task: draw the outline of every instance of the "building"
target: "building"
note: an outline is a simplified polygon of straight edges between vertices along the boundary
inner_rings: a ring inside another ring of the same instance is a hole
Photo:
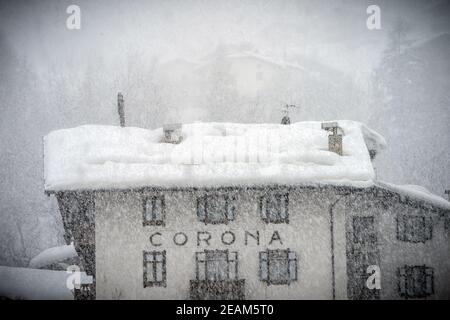
[[[350,121],[339,121],[334,123],[302,122],[289,125],[267,124],[200,123],[166,126],[170,131],[108,126],[85,126],[52,132],[44,138],[46,192],[57,198],[65,229],[67,242],[73,241],[87,274],[95,277],[90,296],[99,299],[428,299],[450,299],[450,203],[416,186],[398,186],[376,180],[372,162],[385,145],[384,138],[361,123]]]

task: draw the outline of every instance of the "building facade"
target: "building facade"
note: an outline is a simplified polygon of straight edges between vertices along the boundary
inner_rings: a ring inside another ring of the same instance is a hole
[[[128,128],[88,126],[54,132],[45,138],[46,192],[56,196],[69,243],[73,241],[85,272],[95,278],[87,297],[101,299],[450,299],[450,203],[421,189],[384,183],[376,180],[371,161],[384,143],[383,138],[361,124],[349,120],[325,124],[310,122],[287,125],[200,124],[171,126],[170,132]],[[261,137],[271,137],[266,144],[260,145]],[[337,149],[334,143],[340,129]],[[174,130],[178,133],[175,140],[171,135]]]
[[[265,187],[200,189],[148,189],[86,193],[59,194],[59,203],[76,198],[89,205],[81,209],[87,212],[95,212],[93,222],[95,227],[84,229],[81,243],[90,243],[92,255],[86,255],[88,245],[80,246],[88,265],[95,266],[96,299],[409,299],[413,298],[444,299],[450,298],[450,231],[448,227],[449,211],[389,190],[381,186],[360,189],[328,186],[273,186]],[[376,268],[380,284],[378,289],[366,284]]]

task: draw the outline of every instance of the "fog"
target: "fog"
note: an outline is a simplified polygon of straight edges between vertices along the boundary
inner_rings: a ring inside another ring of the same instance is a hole
[[[450,101],[449,61],[450,45],[450,1],[401,0],[377,1],[351,0],[327,1],[76,1],[81,10],[81,30],[71,30],[66,27],[66,9],[73,1],[0,1],[0,134],[0,265],[26,266],[31,258],[46,248],[62,244],[64,231],[55,199],[44,194],[42,137],[54,130],[88,124],[119,125],[116,104],[118,91],[124,94],[127,126],[157,128],[168,122],[219,121],[258,123],[280,123],[283,104],[294,104],[300,107],[291,112],[291,121],[345,119],[361,121],[387,138],[388,147],[375,162],[378,179],[398,184],[418,184],[443,197],[450,175],[449,139]],[[381,9],[381,30],[368,30],[366,7],[376,3]]]

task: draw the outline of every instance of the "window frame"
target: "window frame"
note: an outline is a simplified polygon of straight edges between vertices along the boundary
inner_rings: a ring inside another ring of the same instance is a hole
[[[258,208],[259,214],[263,221],[268,224],[270,223],[279,224],[284,223],[289,224],[289,192],[276,191],[274,192],[270,192],[258,197]],[[274,220],[269,213],[269,202],[274,200],[274,198],[277,202],[280,201],[277,214],[277,216]],[[284,206],[285,217],[281,217],[282,208],[283,204]]]
[[[406,299],[411,299],[426,298],[434,294],[434,268],[423,265],[417,265],[411,266],[405,265],[397,269],[398,287],[398,291],[400,296]],[[422,272],[421,276],[423,277],[421,285],[421,292],[416,292],[414,291],[417,286],[416,281],[418,280],[414,278],[414,272],[418,269]],[[409,285],[412,285],[413,294],[409,294]],[[430,289],[428,292],[428,286],[429,285]]]
[[[293,282],[298,281],[298,257],[296,252],[289,249],[278,249],[272,250],[268,249],[264,251],[259,251],[259,275],[260,281],[266,282],[268,286],[269,285],[289,285]],[[287,271],[287,275],[286,279],[272,279],[270,271],[270,264],[271,260],[283,260],[273,258],[274,256],[284,254],[286,255]],[[267,278],[263,277],[263,263],[265,263]],[[292,262],[294,265],[294,273],[292,276],[291,270],[291,266]],[[264,253],[268,259],[263,258]],[[290,258],[292,254],[295,258]]]
[[[202,222],[206,225],[207,224],[227,224],[230,222],[235,220],[236,216],[236,202],[237,196],[233,193],[218,192],[216,193],[208,193],[197,196],[196,201],[196,212],[198,221]],[[210,218],[215,215],[208,213],[208,206],[212,201],[212,197],[224,197],[225,203],[225,218],[218,220],[219,219]],[[201,203],[203,203],[201,208],[200,209]]]
[[[152,287],[167,287],[166,262],[166,251],[164,250],[162,251],[143,251],[143,288]],[[148,264],[152,264],[153,280],[149,280],[147,274]],[[156,281],[157,277],[157,264],[161,264],[161,275],[162,281]],[[153,261],[147,261],[147,255],[153,255]],[[156,258],[157,255],[159,255],[162,257],[161,261],[157,261]]]
[[[432,240],[433,229],[433,225],[431,217],[425,215],[413,214],[398,214],[397,217],[396,231],[397,235],[397,240],[405,242],[414,243],[424,243],[428,240]],[[408,219],[416,219],[421,217],[423,225],[423,236],[415,236],[414,233],[408,233],[408,226]]]
[[[222,250],[218,249],[214,250],[209,250],[205,249],[204,251],[199,251],[195,253],[195,263],[196,281],[229,281],[238,280],[238,267],[239,257],[237,251],[229,251],[228,249]],[[208,261],[217,261],[220,259],[208,259],[209,254],[226,254],[226,261],[227,275],[225,279],[211,280],[208,276]],[[203,272],[200,271],[200,264],[204,264],[203,269],[202,267]],[[234,271],[230,272],[233,265],[234,263]],[[203,259],[199,256],[204,255]],[[234,276],[229,276],[234,273]]]
[[[165,226],[165,212],[166,214],[165,196],[163,195],[153,195],[151,196],[145,196],[142,202],[143,214],[143,226]],[[161,202],[161,218],[157,219],[154,212],[156,205],[156,201],[158,200],[162,201]],[[147,205],[150,200],[152,202],[151,205],[152,210],[151,214],[152,218],[150,219],[147,218]]]

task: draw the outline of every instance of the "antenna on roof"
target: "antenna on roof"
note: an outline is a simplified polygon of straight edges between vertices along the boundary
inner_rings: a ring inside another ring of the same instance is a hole
[[[283,115],[284,115],[281,121],[281,124],[285,125],[289,125],[290,124],[289,109],[294,108],[300,108],[299,106],[293,105],[285,104],[282,111]]]
[[[119,91],[118,96],[118,112],[120,121],[120,125],[121,127],[125,127],[125,119],[124,104],[124,100],[123,96]]]

